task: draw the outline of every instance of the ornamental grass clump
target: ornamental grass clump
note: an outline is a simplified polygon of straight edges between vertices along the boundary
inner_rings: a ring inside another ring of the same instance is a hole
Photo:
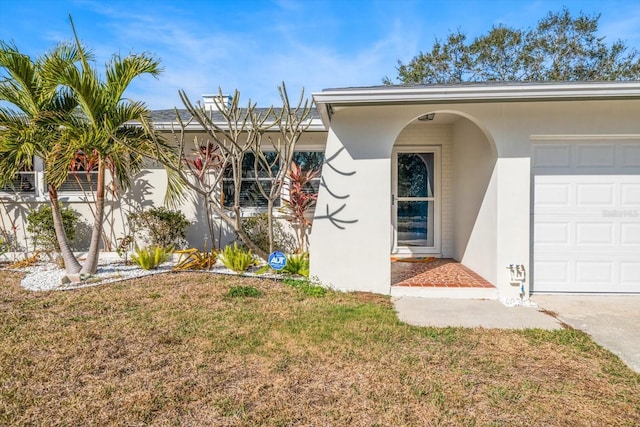
[[[200,251],[194,248],[175,251],[179,256],[178,263],[174,266],[173,270],[179,271],[192,270],[209,270],[216,264],[218,255],[215,249]]]
[[[163,263],[169,260],[173,252],[173,247],[167,247],[152,245],[152,246],[140,248],[136,247],[134,252],[131,256],[131,260],[137,265],[145,270],[151,270],[156,269]]]
[[[309,274],[309,257],[308,253],[304,253],[300,254],[294,254],[287,256],[287,262],[283,270],[286,273],[294,275],[299,275],[308,278]]]
[[[235,241],[233,245],[227,245],[218,256],[221,262],[228,268],[237,272],[242,272],[247,270],[252,266],[256,265],[256,259],[250,250],[240,247]]]

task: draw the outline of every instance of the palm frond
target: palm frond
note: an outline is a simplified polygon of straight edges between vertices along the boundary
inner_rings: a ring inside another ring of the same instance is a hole
[[[162,71],[159,61],[149,54],[144,53],[140,54],[132,54],[123,58],[115,54],[107,65],[105,86],[109,92],[109,98],[119,101],[122,100],[125,91],[131,82],[137,77],[147,74],[157,77]]]
[[[37,113],[37,101],[38,97],[36,83],[36,78],[37,70],[34,61],[27,55],[21,53],[14,44],[10,44],[0,41],[0,69],[8,75],[0,84],[0,100],[6,101],[13,104],[27,115],[33,115]]]

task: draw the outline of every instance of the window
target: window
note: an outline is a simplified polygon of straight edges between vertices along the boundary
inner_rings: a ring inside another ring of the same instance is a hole
[[[267,201],[260,188],[268,194],[273,183],[272,176],[276,175],[280,166],[277,161],[277,156],[275,152],[265,152],[265,157],[271,166],[271,174],[263,165],[259,165],[256,177],[255,156],[253,153],[246,153],[243,160],[242,169],[242,180],[240,188],[240,207],[267,207]],[[224,172],[223,183],[223,204],[227,207],[233,206],[235,190],[231,166]],[[279,199],[274,205],[279,206]]]
[[[75,171],[69,173],[67,178],[58,191],[62,192],[88,192],[95,191],[97,187],[97,171]]]
[[[318,151],[301,151],[294,153],[293,162],[300,166],[303,172],[306,172],[311,170],[318,171],[318,173],[315,178],[313,178],[309,184],[305,185],[304,190],[307,193],[317,193],[319,189],[321,178],[320,174],[324,160],[324,152]]]
[[[19,172],[17,176],[13,179],[12,183],[0,187],[0,191],[11,193],[20,193],[35,194],[36,190],[35,173],[32,169],[28,171],[23,171]]]
[[[0,192],[13,193],[19,193],[29,195],[34,195],[36,192],[36,177],[34,159],[33,157],[30,167],[22,167],[18,173],[11,182],[0,187]]]
[[[70,171],[66,180],[61,186],[59,190],[61,192],[91,192],[96,190],[97,184],[97,164],[91,156],[85,155],[83,151],[79,150],[77,153],[70,166]]]
[[[273,183],[273,178],[277,173],[280,167],[276,152],[265,152],[266,159],[270,165],[271,173],[262,164],[258,169],[256,178],[255,157],[254,153],[247,153],[244,158],[242,168],[242,180],[240,190],[240,206],[246,208],[263,208],[267,206],[267,201],[261,192],[260,187],[268,194]],[[314,170],[320,170],[324,161],[324,153],[319,151],[300,151],[294,153],[293,161],[300,166],[303,171]],[[223,202],[224,206],[231,207],[234,201],[234,185],[231,167],[225,173],[223,180],[223,193],[224,197]],[[305,187],[308,192],[317,193],[320,183],[320,174]],[[275,206],[280,206],[280,200],[275,201]]]

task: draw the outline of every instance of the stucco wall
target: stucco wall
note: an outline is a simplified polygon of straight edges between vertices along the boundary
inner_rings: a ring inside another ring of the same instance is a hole
[[[452,193],[454,209],[453,214],[454,258],[475,271],[483,277],[493,283],[497,281],[496,267],[494,263],[496,256],[496,233],[497,219],[496,204],[497,198],[496,178],[494,174],[496,159],[485,136],[476,125],[462,117],[453,125],[453,180]]]
[[[366,114],[350,109],[336,109],[332,127],[328,132],[326,153],[327,163],[322,171],[324,184],[320,189],[311,238],[311,275],[319,278],[323,283],[345,290],[358,290],[388,293],[390,281],[391,221],[390,191],[391,185],[391,154],[394,143],[404,124],[402,118],[397,118],[384,107],[367,109]],[[390,121],[397,126],[388,126]]]
[[[156,165],[149,164],[147,168],[133,178],[131,189],[122,195],[114,202],[109,195],[105,208],[104,232],[108,235],[114,246],[110,249],[114,251],[118,241],[129,233],[127,215],[133,212],[139,212],[152,207],[163,206],[167,183],[165,170]],[[29,211],[49,203],[47,194],[23,196],[9,193],[0,193],[6,209],[0,205],[0,225],[10,229],[12,218],[16,225],[19,244],[24,249],[31,248],[31,237],[26,234],[26,216]],[[190,245],[202,248],[206,240],[207,247],[212,247],[212,240],[209,234],[206,215],[202,200],[192,192],[187,191],[185,199],[178,207],[191,223],[187,230],[187,239]],[[81,252],[88,248],[93,218],[90,205],[86,203],[83,193],[70,193],[60,192],[59,197],[63,206],[68,206],[77,211],[81,219],[76,232],[76,238],[72,245],[74,250]],[[314,131],[305,133],[300,139],[297,146],[299,150],[324,151],[326,132]],[[220,244],[224,245],[236,239],[235,233],[225,224],[221,224],[221,233],[216,233],[215,239],[221,238]],[[185,152],[189,153],[194,147],[193,140],[196,136],[201,141],[207,141],[207,135],[201,132],[188,132],[185,139],[186,145]],[[286,221],[282,220],[283,228],[290,233],[293,233]],[[247,215],[253,215],[257,210],[247,209]],[[220,221],[216,220],[216,230],[220,229]],[[264,149],[269,149],[268,143]],[[277,140],[278,135],[272,137]],[[168,134],[168,139],[173,138]],[[292,239],[293,235],[287,236]]]
[[[328,142],[328,152],[333,153],[343,148],[352,155],[342,157],[340,167],[344,170],[357,172],[355,177],[345,177],[331,171],[325,175],[329,185],[349,194],[349,202],[339,216],[368,219],[339,230],[321,220],[314,224],[312,247],[312,274],[341,288],[389,292],[390,203],[389,194],[391,147],[405,127],[419,116],[428,112],[456,114],[473,123],[454,124],[452,136],[453,144],[451,153],[452,177],[453,236],[452,253],[497,285],[501,298],[516,297],[519,291],[509,284],[509,277],[505,267],[510,264],[524,264],[529,271],[531,251],[530,173],[531,135],[623,134],[640,132],[640,104],[636,101],[602,100],[597,101],[564,101],[461,103],[422,105],[416,104],[334,107]],[[316,214],[321,218],[326,207],[340,205],[325,189],[321,189]],[[480,141],[483,137],[487,145],[464,146],[464,140]],[[473,159],[484,159],[479,166],[474,163]],[[346,268],[354,272],[342,274]],[[352,153],[349,147],[358,147]]]
[[[150,168],[142,171],[133,178],[131,188],[116,199],[108,194],[105,204],[104,232],[114,246],[106,249],[114,250],[119,240],[123,238],[128,232],[127,217],[129,213],[142,211],[151,207],[162,205],[166,187],[166,173],[161,169]],[[9,226],[10,222],[6,215],[8,210],[18,229],[18,243],[24,249],[32,249],[32,237],[26,233],[27,224],[26,217],[30,210],[38,209],[42,206],[49,206],[48,196],[44,195],[36,196],[24,196],[5,193],[0,196],[3,198],[4,206],[0,208],[0,213],[3,217],[5,227]],[[86,201],[92,199],[89,194],[85,195],[81,192],[67,192],[61,191],[58,196],[63,207],[68,207],[74,210],[80,218],[76,231],[75,239],[72,243],[72,248],[77,251],[83,251],[88,248],[93,221],[92,204]]]

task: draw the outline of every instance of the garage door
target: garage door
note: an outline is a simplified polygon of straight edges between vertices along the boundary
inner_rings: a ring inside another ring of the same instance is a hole
[[[640,293],[640,141],[623,141],[549,142],[534,144],[532,153],[533,213],[533,292],[633,293]]]

